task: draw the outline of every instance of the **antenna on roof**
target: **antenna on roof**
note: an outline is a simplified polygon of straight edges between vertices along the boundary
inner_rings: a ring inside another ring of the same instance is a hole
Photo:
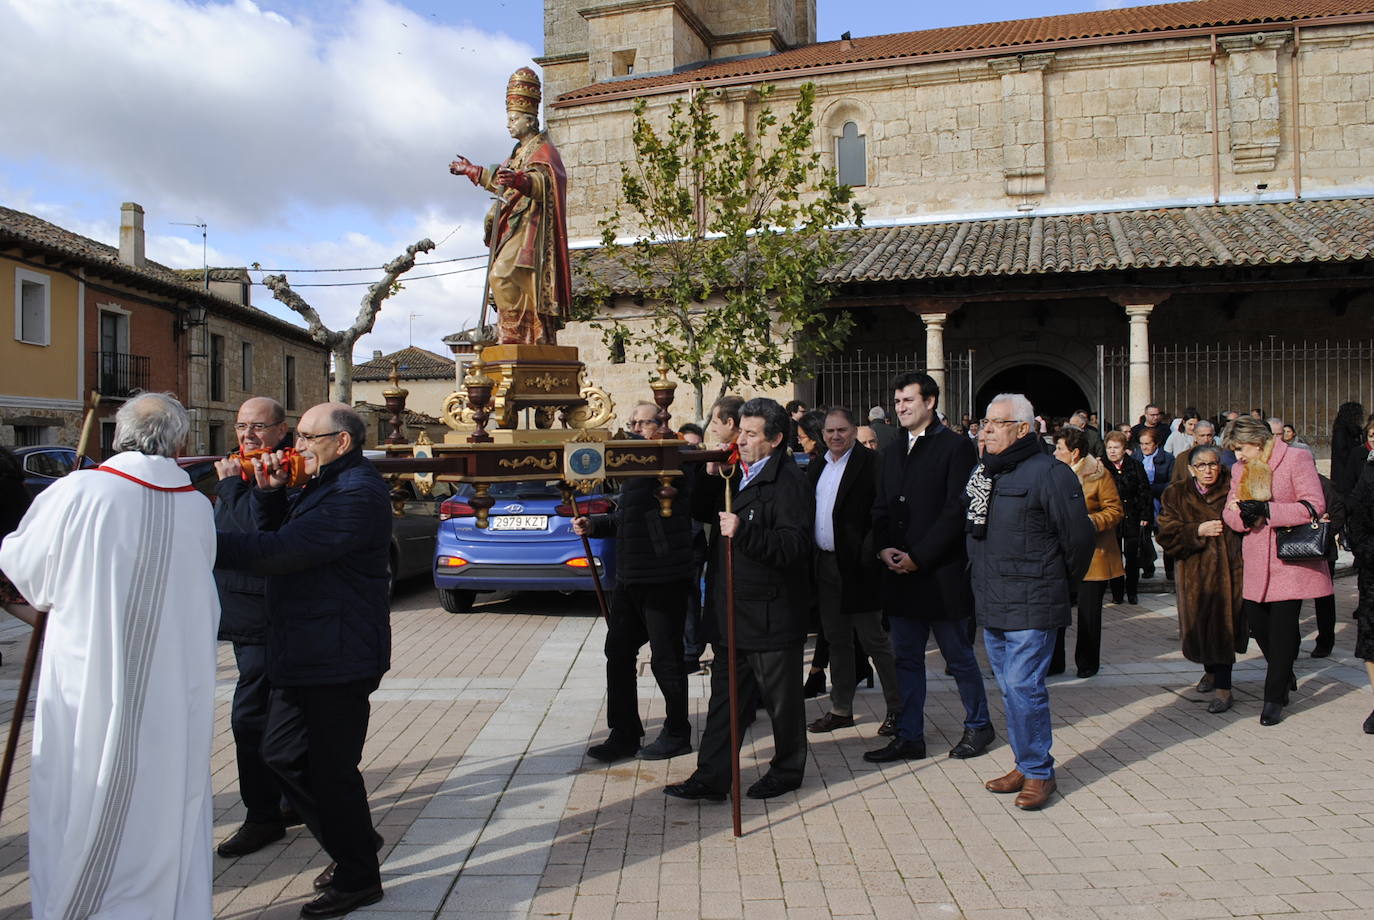
[[[209,279],[207,250],[208,224],[197,218],[198,222],[171,222],[172,225],[198,227],[202,233],[202,249],[204,273],[203,283],[205,291],[209,292]]]
[[[413,319],[423,315],[413,312],[409,314],[409,345],[413,347]]]

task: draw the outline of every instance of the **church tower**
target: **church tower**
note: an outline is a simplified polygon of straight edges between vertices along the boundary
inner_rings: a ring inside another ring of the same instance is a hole
[[[537,60],[543,69],[546,102],[569,90],[625,76],[641,76],[686,70],[707,62],[767,54],[816,42],[816,0],[545,0],[545,54]]]

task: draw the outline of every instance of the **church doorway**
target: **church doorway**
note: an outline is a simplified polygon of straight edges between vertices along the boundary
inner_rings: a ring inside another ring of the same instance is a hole
[[[1002,393],[1022,393],[1030,399],[1037,414],[1048,420],[1057,417],[1066,418],[1079,408],[1088,408],[1091,404],[1079,386],[1065,373],[1048,366],[1036,364],[1022,364],[1007,368],[995,374],[979,387],[976,403],[979,413],[985,412],[989,400]]]

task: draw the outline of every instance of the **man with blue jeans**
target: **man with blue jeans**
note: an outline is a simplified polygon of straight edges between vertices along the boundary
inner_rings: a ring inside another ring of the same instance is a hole
[[[1029,810],[1043,807],[1055,791],[1049,699],[1045,681],[1059,628],[1072,622],[1069,586],[1080,581],[1091,563],[1096,536],[1076,474],[1044,452],[1034,425],[1034,408],[1022,394],[1001,394],[991,401],[980,427],[985,437],[985,454],[968,481],[964,498],[966,541],[978,624],[983,626],[987,655],[1004,697],[1008,739],[1017,763],[1009,773],[984,784],[994,793],[1018,793],[1015,806]]]
[[[969,475],[978,462],[974,443],[943,425],[936,412],[940,391],[937,381],[923,372],[902,374],[893,381],[894,405],[904,436],[881,451],[872,514],[874,547],[886,571],[882,577],[881,602],[889,620],[901,703],[895,734],[888,746],[864,753],[865,761],[879,763],[926,757],[923,712],[927,689],[924,655],[932,633],[957,686],[965,709],[962,737],[948,753],[959,760],[982,755],[994,738],[982,674],[975,657],[968,624],[974,608],[964,552],[962,498]]]

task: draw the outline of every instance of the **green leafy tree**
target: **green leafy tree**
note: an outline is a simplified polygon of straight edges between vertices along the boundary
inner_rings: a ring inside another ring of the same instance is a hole
[[[771,387],[795,379],[813,359],[841,345],[853,322],[845,312],[822,310],[832,291],[818,279],[836,260],[836,243],[828,230],[843,223],[861,224],[862,209],[832,170],[823,168],[814,141],[814,85],[802,85],[795,107],[784,119],[775,114],[769,102],[773,87],[760,87],[752,132],[722,136],[705,88],[670,105],[666,130],[655,130],[643,99],[634,102],[632,139],[636,155],[622,173],[619,205],[601,224],[602,249],[584,256],[579,315],[601,330],[608,346],[619,341],[636,360],[661,354],[677,376],[694,387],[697,418],[704,415],[704,388],[714,377],[722,395],[742,382]],[[647,334],[633,336],[623,322],[597,314],[617,294],[631,294],[647,308]],[[617,244],[625,212],[636,239],[632,244]]]

